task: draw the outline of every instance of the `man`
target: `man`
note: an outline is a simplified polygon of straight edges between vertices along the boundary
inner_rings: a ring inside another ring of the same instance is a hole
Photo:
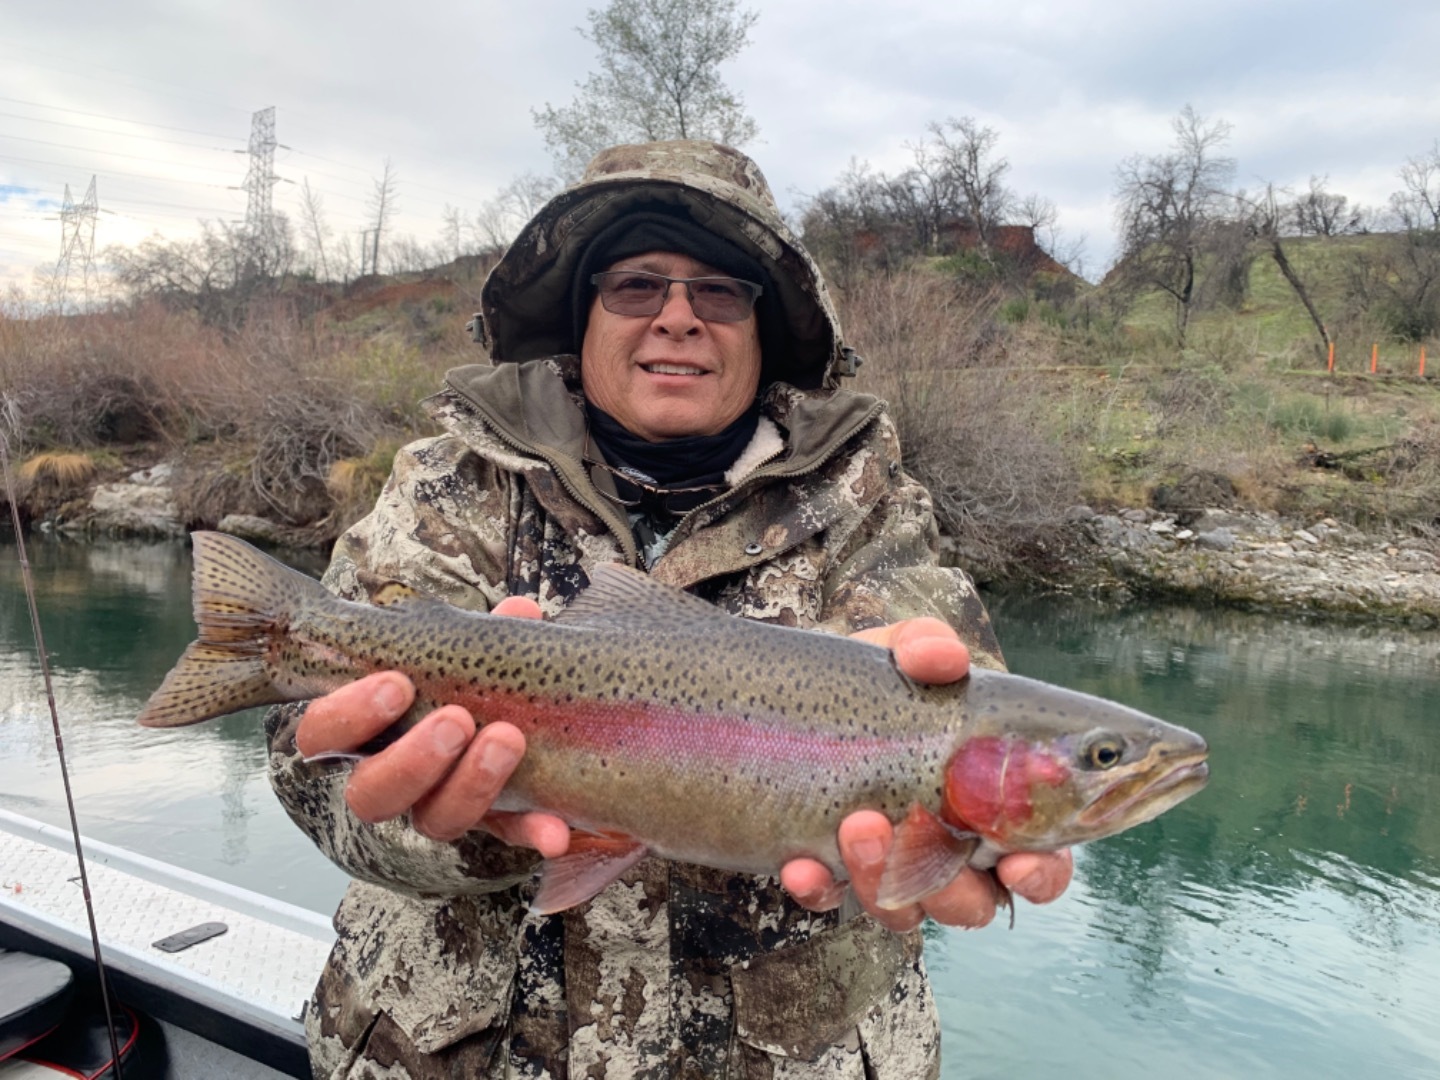
[[[893,428],[877,400],[837,390],[837,374],[850,356],[817,268],[784,224],[754,162],[715,143],[679,142],[612,148],[593,161],[582,182],[544,206],[489,275],[481,299],[493,366],[452,370],[430,410],[447,433],[404,449],[374,512],[340,540],[325,582],[340,595],[366,600],[394,580],[461,606],[517,617],[553,616],[586,587],[596,564],[624,561],[741,617],[860,636],[893,649],[900,668],[921,682],[958,679],[976,662],[1002,663],[983,608],[965,576],[939,567],[929,494],[903,472]],[[357,879],[336,916],[338,939],[307,1021],[317,1077],[924,1077],[938,1074],[938,1031],[915,928],[927,913],[943,923],[979,926],[992,919],[998,894],[992,876],[967,870],[948,888],[905,911],[882,911],[873,902],[891,831],[879,813],[852,814],[839,835],[852,887],[869,913],[842,922],[836,909],[844,890],[818,862],[795,859],[776,881],[647,858],[589,902],[550,918],[528,911],[533,866],[569,843],[566,823],[546,814],[495,815],[488,809],[525,750],[519,730],[442,706],[385,751],[351,769],[303,761],[306,756],[358,746],[403,715],[415,693],[405,677],[389,671],[271,717],[273,782],[289,812],[325,852]],[[1002,859],[999,878],[1033,901],[1053,900],[1070,880],[1069,855]]]

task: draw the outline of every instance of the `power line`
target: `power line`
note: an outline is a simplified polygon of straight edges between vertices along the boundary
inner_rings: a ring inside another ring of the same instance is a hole
[[[186,128],[176,127],[107,114],[102,114],[26,100],[0,96],[0,101],[31,106],[95,118],[106,119],[159,129],[223,139],[239,142],[244,141],[233,135],[225,135]]]
[[[163,137],[123,131],[117,129],[96,127],[10,113],[0,112],[0,117],[28,122],[46,124],[111,135],[117,137],[147,140],[198,149],[213,150],[226,153],[233,152],[228,148],[210,147],[191,142],[170,139]]]
[[[93,155],[99,155],[107,157],[116,157],[214,172],[231,172],[232,170],[140,155],[55,142],[5,134],[0,134],[0,139],[23,142],[44,146],[78,151]]]

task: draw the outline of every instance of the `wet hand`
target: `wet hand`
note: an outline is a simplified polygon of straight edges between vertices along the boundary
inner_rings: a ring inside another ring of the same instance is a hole
[[[827,867],[813,859],[795,859],[782,868],[781,883],[801,905],[818,912],[839,906],[847,887],[853,887],[860,904],[880,923],[895,931],[913,930],[927,915],[944,924],[975,929],[993,920],[1000,897],[996,881],[1035,904],[1049,903],[1062,895],[1073,875],[1073,860],[1068,850],[1052,853],[1021,853],[1000,858],[993,874],[966,867],[951,884],[917,904],[894,910],[877,907],[875,899],[894,833],[890,822],[879,812],[863,811],[849,815],[839,827],[839,847],[851,882],[836,882]],[[969,671],[969,653],[951,626],[935,618],[917,618],[857,633],[853,637],[890,648],[902,673],[918,682],[943,683],[962,679]]]
[[[525,735],[510,723],[498,722],[478,728],[469,711],[453,704],[434,710],[391,745],[356,764],[346,785],[346,802],[358,817],[373,824],[409,812],[416,830],[435,840],[450,841],[479,826],[507,842],[534,848],[548,857],[564,853],[569,843],[569,829],[559,817],[540,813],[490,813],[490,808],[525,752]],[[376,672],[310,703],[296,732],[297,747],[305,757],[326,753],[353,751],[393,725],[414,702],[415,687],[400,671]],[[540,611],[533,601],[512,596],[495,607],[494,614],[539,619]]]

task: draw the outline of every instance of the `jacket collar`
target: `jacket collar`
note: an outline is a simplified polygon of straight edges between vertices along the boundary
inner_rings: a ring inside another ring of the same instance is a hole
[[[540,360],[496,365],[470,365],[453,369],[446,375],[445,390],[425,402],[432,418],[482,451],[493,436],[513,451],[554,464],[561,459],[579,470],[586,432],[577,356],[561,355]],[[805,472],[819,466],[877,415],[882,404],[871,395],[842,391],[804,391],[783,383],[774,383],[762,393],[761,414],[772,422],[781,441],[779,457],[767,452],[764,461],[782,465],[785,473]],[[476,429],[476,415],[484,428]]]

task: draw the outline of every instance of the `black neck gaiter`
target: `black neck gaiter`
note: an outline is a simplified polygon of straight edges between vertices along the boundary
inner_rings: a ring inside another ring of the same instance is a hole
[[[639,502],[645,513],[654,517],[681,515],[723,491],[725,471],[738,459],[755,434],[759,418],[758,403],[719,433],[710,435],[687,436],[651,443],[630,432],[606,412],[587,402],[586,407],[591,441],[613,468],[633,471],[641,482],[663,489],[703,488],[708,490],[657,495],[626,481],[622,475],[616,475],[617,494],[628,502]]]

